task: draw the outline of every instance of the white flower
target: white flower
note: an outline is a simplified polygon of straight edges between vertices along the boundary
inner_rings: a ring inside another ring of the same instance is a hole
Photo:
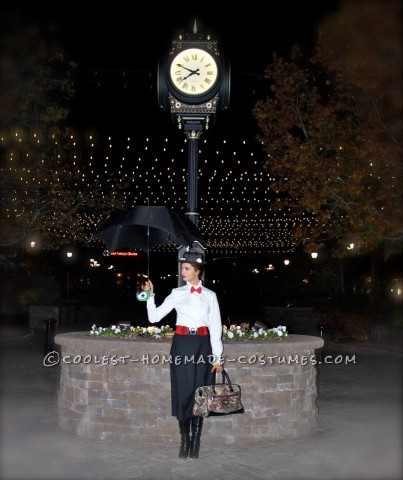
[[[253,334],[253,337],[256,338],[259,336],[258,332],[255,331]]]
[[[244,334],[244,331],[243,333],[240,329],[240,331],[238,331],[238,334],[241,338]]]
[[[133,331],[135,331],[135,327],[131,326],[130,325],[130,330]]]
[[[94,334],[99,335],[99,332],[97,331],[94,332],[96,333]]]
[[[116,327],[115,329],[115,333],[117,334],[122,332],[121,331],[120,327]]]
[[[233,338],[234,337],[234,333],[231,331],[229,331],[227,332],[228,338]]]
[[[117,327],[114,325],[112,325],[111,328],[113,330],[115,330]]]
[[[94,330],[91,330],[90,333],[92,335],[94,335]]]
[[[93,324],[92,326],[92,330],[95,330],[96,328],[96,324]]]

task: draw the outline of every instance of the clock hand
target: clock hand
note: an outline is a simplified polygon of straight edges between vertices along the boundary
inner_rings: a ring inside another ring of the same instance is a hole
[[[177,64],[178,67],[183,68],[187,70],[192,73],[189,75],[187,76],[189,76],[193,74],[195,74],[200,75],[199,70],[199,68],[195,70],[192,70],[180,64]],[[185,78],[187,78],[186,76]]]
[[[192,75],[196,74],[199,75],[201,74],[196,71],[194,72],[192,72],[190,73],[181,80],[183,81]]]

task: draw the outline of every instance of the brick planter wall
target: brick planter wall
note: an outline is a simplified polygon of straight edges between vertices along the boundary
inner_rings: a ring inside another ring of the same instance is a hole
[[[167,441],[179,439],[177,419],[171,416],[169,357],[171,340],[131,340],[102,337],[91,338],[86,331],[55,335],[55,343],[61,346],[61,373],[58,406],[59,424],[62,429],[86,438],[125,441],[163,440]],[[286,339],[261,342],[224,342],[225,366],[233,382],[241,385],[245,413],[223,417],[211,417],[205,420],[203,435],[210,443],[232,443],[246,439],[250,442],[286,438],[296,438],[308,435],[315,429],[317,422],[317,399],[316,368],[314,361],[315,349],[322,348],[324,341],[319,337],[300,335],[291,335]],[[216,381],[222,381],[219,374]]]

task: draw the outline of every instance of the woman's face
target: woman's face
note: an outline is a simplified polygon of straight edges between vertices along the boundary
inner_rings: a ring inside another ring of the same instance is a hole
[[[181,271],[182,279],[193,284],[198,284],[199,282],[199,271],[192,265],[188,263],[182,263],[181,266]]]

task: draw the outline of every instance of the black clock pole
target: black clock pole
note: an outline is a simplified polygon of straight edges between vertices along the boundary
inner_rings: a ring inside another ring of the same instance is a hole
[[[193,223],[198,227],[198,221],[199,217],[198,208],[198,145],[200,137],[203,131],[203,125],[201,121],[184,122],[184,130],[188,143],[188,167],[187,190],[187,209],[186,214]]]

